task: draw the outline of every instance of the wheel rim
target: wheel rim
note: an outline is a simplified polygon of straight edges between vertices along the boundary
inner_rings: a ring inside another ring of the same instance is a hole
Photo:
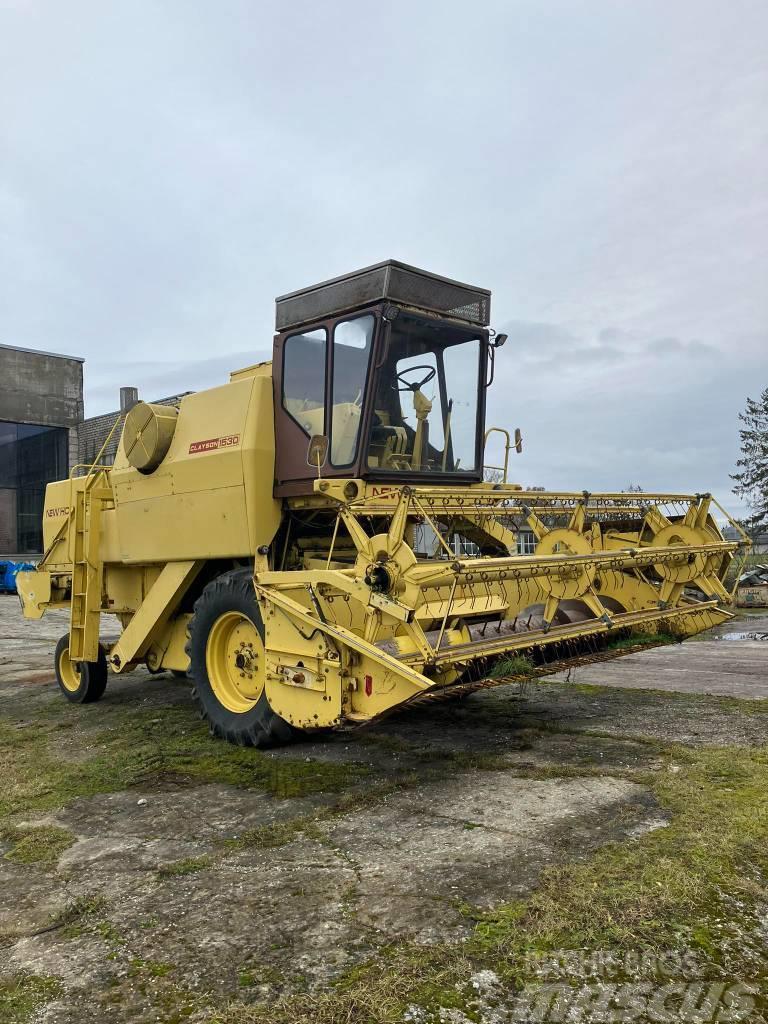
[[[210,631],[206,647],[206,666],[208,678],[213,692],[220,704],[230,711],[236,713],[245,713],[255,706],[264,688],[265,663],[263,642],[257,628],[246,615],[233,611],[222,614],[214,623]]]
[[[64,688],[69,692],[75,692],[79,689],[81,682],[81,675],[69,657],[69,647],[62,649],[59,659],[59,677]]]

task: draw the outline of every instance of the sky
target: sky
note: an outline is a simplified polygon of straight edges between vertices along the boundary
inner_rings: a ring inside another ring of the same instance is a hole
[[[270,357],[276,295],[391,257],[493,290],[492,325],[509,334],[489,397],[489,423],[522,428],[525,451],[512,462],[512,479],[553,489],[711,491],[738,514],[729,478],[738,454],[738,412],[768,384],[768,8],[763,0],[392,0],[388,3],[214,0],[0,0],[0,342],[85,357],[86,415],[115,409],[120,385],[135,385],[146,400],[223,383],[231,369]]]

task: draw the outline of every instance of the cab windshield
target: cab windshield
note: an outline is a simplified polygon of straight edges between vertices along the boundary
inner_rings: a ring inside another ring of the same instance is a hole
[[[376,373],[373,409],[367,456],[368,468],[388,471],[433,472],[476,472],[477,455],[478,401],[480,386],[481,337],[446,324],[402,314],[392,323],[388,345]]]

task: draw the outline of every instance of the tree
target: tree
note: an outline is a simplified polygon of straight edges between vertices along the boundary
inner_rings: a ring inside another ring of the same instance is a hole
[[[735,481],[734,494],[746,499],[751,514],[743,523],[753,534],[768,529],[768,387],[766,387],[756,402],[748,397],[745,411],[739,414],[739,418],[743,425],[739,432],[741,441],[741,457],[737,461],[738,472],[730,476]]]

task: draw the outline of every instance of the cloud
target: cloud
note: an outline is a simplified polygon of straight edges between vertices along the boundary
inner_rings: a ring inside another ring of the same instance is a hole
[[[526,427],[526,453],[516,462],[531,480],[554,486],[621,486],[630,478],[649,485],[717,487],[726,499],[737,444],[737,414],[747,395],[767,382],[768,323],[767,66],[768,7],[760,0],[622,4],[490,0],[469,10],[460,0],[365,8],[348,0],[332,4],[231,1],[225,6],[142,0],[126,5],[74,0],[64,4],[0,4],[0,342],[84,355],[88,414],[114,409],[119,385],[137,384],[146,398],[224,382],[230,369],[270,354],[274,324],[273,296],[391,256],[493,289],[494,326],[510,334],[488,402],[494,420]]]
[[[697,340],[685,341],[675,337],[665,337],[652,340],[646,346],[646,350],[654,356],[667,357],[683,353],[687,353],[696,356],[716,356],[718,352],[717,347]]]

